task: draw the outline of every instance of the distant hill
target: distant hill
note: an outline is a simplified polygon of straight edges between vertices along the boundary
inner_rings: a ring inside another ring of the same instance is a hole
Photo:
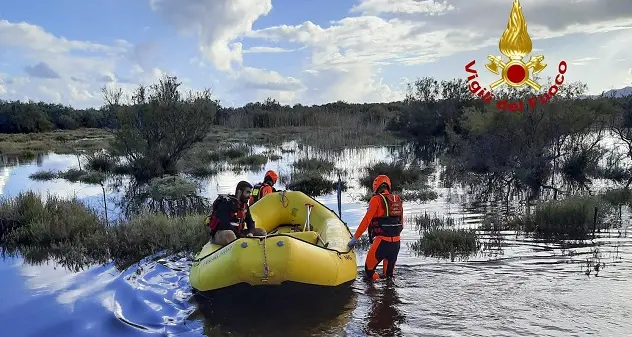
[[[606,92],[604,94],[608,97],[614,96],[615,97],[623,97],[632,95],[632,86],[629,86],[624,88],[618,89],[613,89]]]
[[[610,97],[614,96],[616,98],[624,97],[632,95],[632,86],[628,86],[630,87],[626,87],[618,89],[612,89],[608,91],[604,92],[605,97]],[[597,98],[601,96],[601,94],[597,94],[593,95],[581,95],[577,98],[583,99],[592,98]]]

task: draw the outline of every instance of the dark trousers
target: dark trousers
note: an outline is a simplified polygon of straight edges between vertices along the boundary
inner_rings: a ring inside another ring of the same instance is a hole
[[[400,248],[400,242],[399,237],[391,238],[388,237],[376,236],[368,252],[365,263],[365,271],[367,276],[371,279],[378,280],[380,276],[375,270],[380,262],[383,262],[383,277],[392,277]]]

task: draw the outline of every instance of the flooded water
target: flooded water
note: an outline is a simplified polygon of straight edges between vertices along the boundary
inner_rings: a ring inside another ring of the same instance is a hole
[[[481,233],[482,237],[502,243],[500,249],[489,250],[463,262],[419,257],[403,243],[394,280],[368,283],[361,278],[365,252],[359,251],[359,278],[349,287],[332,291],[307,291],[303,289],[289,289],[289,293],[231,293],[228,298],[209,298],[193,294],[188,282],[189,260],[181,255],[155,259],[150,257],[125,270],[117,270],[113,265],[93,266],[75,274],[50,261],[41,265],[29,265],[19,258],[0,259],[0,316],[5,324],[1,336],[138,336],[152,334],[164,336],[587,336],[632,336],[632,242],[624,229],[599,234],[589,245],[563,247],[528,239],[511,232]],[[0,167],[0,194],[10,196],[28,190],[67,196],[77,196],[95,208],[103,209],[102,187],[56,181],[46,182],[31,181],[28,176],[40,170],[63,170],[77,165],[76,157],[51,154],[33,163]],[[358,199],[364,193],[357,185],[358,168],[391,157],[392,151],[385,148],[347,150],[335,159],[339,168],[355,168],[347,179],[351,188],[343,194],[342,217],[354,232],[366,208],[366,204]],[[462,220],[461,226],[476,227],[491,209],[468,204],[463,192],[456,189],[438,188],[436,175],[432,180],[440,196],[437,200],[425,204],[405,203],[405,211],[408,218],[425,212]],[[204,183],[204,194],[210,198],[220,193],[231,192],[239,180],[260,181],[263,172],[226,172]],[[269,163],[265,168],[285,172],[298,154],[284,153],[285,159]],[[409,224],[402,235],[405,244],[415,241],[419,236]],[[336,209],[336,195],[316,198],[332,209]],[[606,264],[596,276],[592,266],[597,263]],[[109,215],[121,211],[109,205]]]

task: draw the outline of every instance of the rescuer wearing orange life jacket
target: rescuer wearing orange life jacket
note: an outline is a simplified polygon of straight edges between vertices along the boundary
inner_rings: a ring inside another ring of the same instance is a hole
[[[383,261],[383,277],[392,277],[400,248],[400,234],[403,229],[403,208],[402,201],[399,195],[389,193],[392,189],[390,178],[385,175],[378,175],[374,180],[372,186],[374,194],[370,200],[368,209],[353,237],[350,241],[348,245],[352,248],[364,232],[368,229],[371,246],[367,254],[365,265],[365,271],[367,276],[371,279],[378,280],[381,276],[375,271],[379,263]]]
[[[240,237],[265,236],[267,232],[262,228],[256,228],[249,209],[248,202],[250,198],[252,190],[252,185],[246,181],[241,181],[236,185],[235,195],[219,195],[213,203],[211,214],[206,217],[206,224],[209,226],[212,242],[219,245],[226,245]]]
[[[255,184],[249,201],[249,205],[251,206],[266,195],[277,191],[273,186],[277,183],[278,177],[276,172],[272,170],[268,170],[265,174],[263,182]]]

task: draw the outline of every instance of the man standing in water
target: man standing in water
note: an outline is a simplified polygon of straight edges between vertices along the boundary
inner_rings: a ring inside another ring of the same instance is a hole
[[[385,175],[378,175],[374,180],[372,186],[374,194],[370,199],[368,209],[353,237],[348,244],[350,248],[354,247],[361,236],[368,228],[369,237],[371,245],[366,257],[365,266],[366,276],[376,281],[382,277],[392,277],[400,248],[400,234],[403,229],[403,206],[400,196],[396,194],[391,194],[392,188],[391,182],[389,177]],[[375,270],[378,264],[383,261],[383,274],[381,277]]]
[[[248,204],[251,194],[253,186],[246,181],[241,181],[236,185],[235,195],[220,195],[213,203],[211,214],[205,219],[210,229],[211,239],[213,243],[220,245],[226,245],[240,237],[265,236],[267,232],[262,228],[256,228],[250,212]]]

